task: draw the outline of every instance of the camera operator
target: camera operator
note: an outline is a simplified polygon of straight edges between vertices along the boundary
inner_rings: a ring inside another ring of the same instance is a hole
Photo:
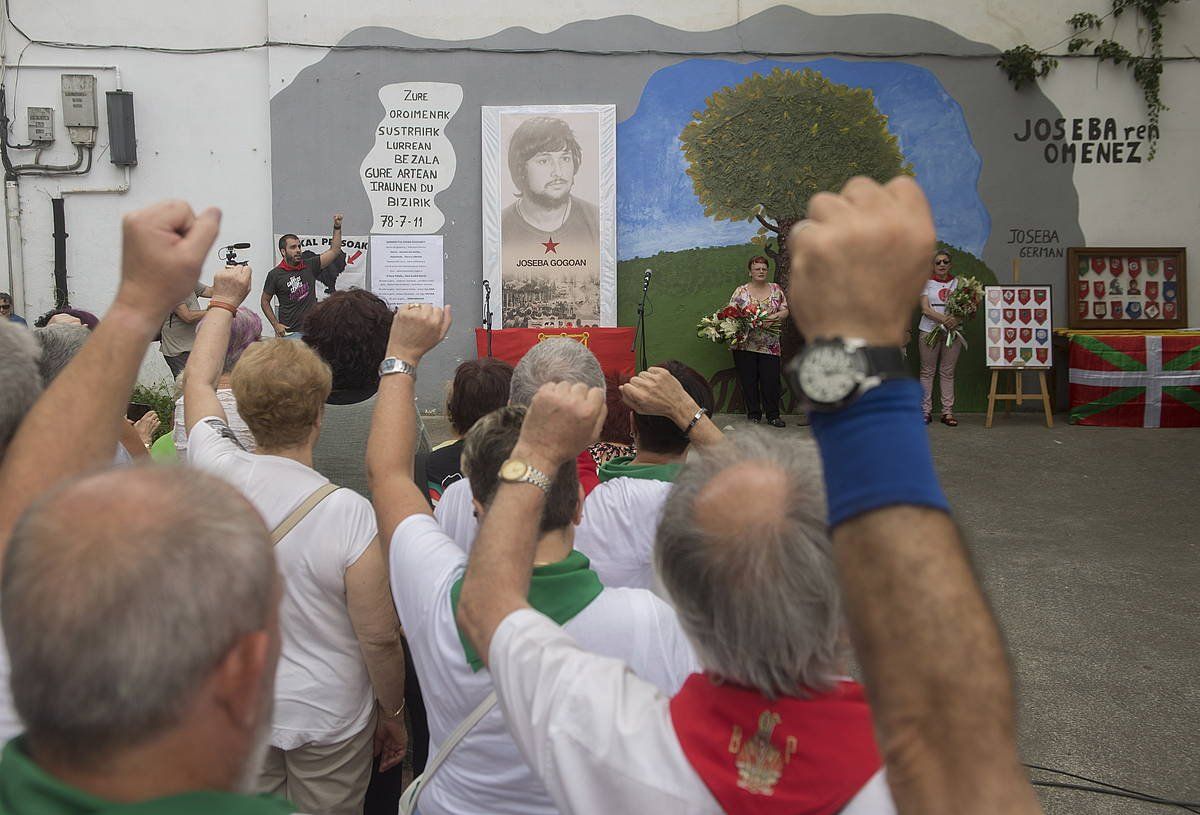
[[[334,282],[321,272],[333,264],[342,252],[342,213],[333,216],[333,231],[329,249],[319,255],[304,259],[298,235],[288,233],[279,239],[279,248],[282,258],[279,264],[267,274],[260,300],[262,313],[274,328],[277,337],[298,337],[303,318],[316,302],[316,284],[319,280],[330,288]],[[273,296],[279,300],[278,317],[271,307]]]
[[[160,329],[160,350],[173,378],[177,378],[184,368],[194,343],[197,325],[206,312],[200,308],[198,297],[211,298],[212,288],[202,283],[197,283],[191,296],[178,306],[167,316]]]

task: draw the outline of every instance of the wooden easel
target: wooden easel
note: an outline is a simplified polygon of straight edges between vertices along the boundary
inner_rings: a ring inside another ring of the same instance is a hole
[[[1024,392],[1022,388],[1023,383],[1022,375],[1025,371],[1022,367],[1004,369],[1004,372],[1012,373],[1014,377],[1014,391],[1010,393],[998,393],[999,375],[1003,372],[999,369],[993,369],[992,374],[988,400],[988,407],[985,424],[985,428],[992,428],[995,405],[997,401],[1005,401],[1005,413],[1009,411],[1009,402],[1015,402],[1019,407],[1026,397],[1035,398],[1039,395],[1036,391]],[[1049,429],[1053,427],[1052,410],[1046,378],[1045,370],[1039,370],[1038,375],[1040,387],[1040,397],[1044,408],[1046,425]]]
[[[1034,398],[1038,396],[1038,392],[1023,392],[1023,374],[1025,370],[1021,367],[1011,367],[1003,369],[993,368],[989,392],[985,428],[992,428],[995,406],[997,401],[1003,401],[1006,413],[1010,410],[1010,402],[1015,402],[1019,407],[1026,397]],[[1052,411],[1045,370],[1038,370],[1040,396],[1044,409],[1046,425],[1049,429],[1053,427]],[[1011,372],[1014,378],[1014,387],[1011,393],[998,393],[999,376],[1003,372]],[[1020,260],[1015,258],[1012,262],[1013,270],[1013,283],[1019,283],[1020,271]]]

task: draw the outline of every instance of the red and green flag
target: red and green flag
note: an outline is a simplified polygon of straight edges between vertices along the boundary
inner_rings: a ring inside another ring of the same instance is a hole
[[[1200,334],[1161,335],[1073,335],[1070,348],[1071,423],[1096,426],[1185,427],[1200,426]]]

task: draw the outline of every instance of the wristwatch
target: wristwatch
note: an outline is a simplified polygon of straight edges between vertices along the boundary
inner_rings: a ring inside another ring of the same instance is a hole
[[[853,338],[819,339],[808,345],[786,368],[794,391],[800,395],[809,410],[820,412],[833,412],[846,407],[867,392],[888,380],[909,376],[900,348],[887,346],[879,347],[868,346],[865,340]]]
[[[535,485],[548,494],[551,488],[552,482],[544,473],[526,462],[510,458],[503,462],[498,474],[501,481],[512,483],[527,483]]]
[[[412,377],[414,381],[417,377],[417,370],[415,366],[404,360],[394,357],[387,357],[380,363],[379,370],[379,376],[382,377],[392,374],[399,373],[406,374]]]

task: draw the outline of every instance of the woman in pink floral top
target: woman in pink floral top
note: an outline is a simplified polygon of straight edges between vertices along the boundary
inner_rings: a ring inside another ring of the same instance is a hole
[[[732,353],[749,419],[759,424],[765,411],[767,423],[775,427],[784,427],[785,423],[780,418],[781,376],[781,349],[779,336],[760,329],[753,329]],[[780,323],[789,315],[783,288],[767,280],[769,265],[766,257],[754,256],[748,263],[750,281],[738,287],[731,296],[729,304],[741,307],[751,306],[765,309],[773,321]]]

